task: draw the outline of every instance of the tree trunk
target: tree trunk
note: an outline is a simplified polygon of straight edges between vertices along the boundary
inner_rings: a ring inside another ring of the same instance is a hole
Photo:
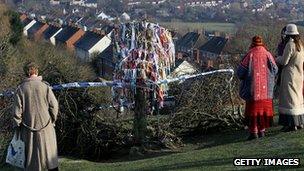
[[[143,89],[137,88],[136,87],[135,104],[134,118],[133,125],[133,129],[135,137],[135,145],[138,146],[142,146],[145,140],[145,135],[147,127],[147,99],[146,94]]]

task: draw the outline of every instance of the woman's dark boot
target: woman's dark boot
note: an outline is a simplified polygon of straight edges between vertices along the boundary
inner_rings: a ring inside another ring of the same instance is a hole
[[[282,131],[284,132],[288,132],[297,131],[297,126],[288,126],[288,128]]]
[[[259,131],[258,137],[260,138],[265,137],[265,131],[261,131],[260,133]]]
[[[250,133],[249,137],[246,139],[249,141],[255,139],[259,138],[258,137],[258,134],[256,133]]]
[[[280,130],[280,131],[285,132],[286,132],[287,129],[289,129],[289,126],[283,126]]]

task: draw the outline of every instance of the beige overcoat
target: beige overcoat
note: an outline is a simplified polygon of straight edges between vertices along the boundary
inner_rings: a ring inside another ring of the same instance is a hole
[[[277,58],[277,62],[283,66],[281,77],[280,89],[279,94],[279,113],[283,114],[292,115],[300,115],[304,114],[303,97],[303,76],[304,54],[304,50],[302,46],[300,52],[296,51],[296,46],[293,40],[294,39],[290,39],[286,46],[284,50],[283,56]]]
[[[48,169],[52,169],[58,167],[58,162],[57,145],[54,124],[57,118],[58,110],[58,103],[49,85],[42,81],[42,77],[32,77],[24,80],[22,84],[17,89],[14,101],[13,110],[13,118],[15,126],[20,128],[22,140],[25,142],[25,155],[26,159],[25,168],[26,171],[38,171]]]

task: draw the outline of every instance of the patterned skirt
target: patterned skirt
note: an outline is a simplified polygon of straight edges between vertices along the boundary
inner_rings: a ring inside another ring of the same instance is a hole
[[[268,128],[268,127],[272,126],[273,122],[273,103],[272,99],[268,99],[266,100],[250,101],[246,101],[245,116],[245,125],[250,126],[256,126],[264,128]]]

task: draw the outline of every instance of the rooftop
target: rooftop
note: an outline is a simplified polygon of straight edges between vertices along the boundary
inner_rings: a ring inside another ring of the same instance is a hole
[[[38,21],[28,30],[28,34],[34,34],[46,24],[39,21]]]
[[[114,45],[112,44],[110,44],[107,48],[98,55],[98,57],[105,59],[108,61],[113,61],[113,55],[114,57],[113,48]]]
[[[22,25],[25,26],[29,24],[32,20],[33,19],[27,18],[26,19],[22,21]]]
[[[59,29],[60,31],[60,28],[52,25],[50,25],[43,33],[45,39],[50,39]]]
[[[99,41],[103,38],[103,36],[99,34],[89,31],[88,31],[75,43],[75,47],[88,51],[89,50]]]
[[[75,34],[79,29],[79,28],[68,26],[66,27],[64,27],[62,31],[55,36],[56,41],[65,42]]]
[[[199,34],[195,32],[189,32],[186,34],[176,42],[176,46],[180,46],[188,48],[192,48],[196,43],[200,35],[201,34]]]
[[[228,40],[227,38],[221,37],[214,37],[198,49],[202,50],[200,51],[205,51],[210,52],[216,54],[221,54],[221,53],[223,50]]]

